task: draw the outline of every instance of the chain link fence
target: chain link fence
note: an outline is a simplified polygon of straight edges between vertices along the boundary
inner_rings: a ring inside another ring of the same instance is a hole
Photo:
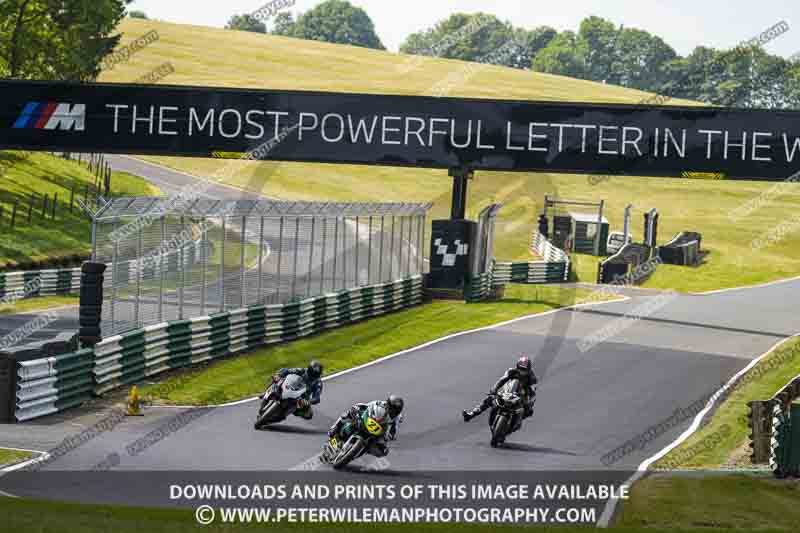
[[[257,200],[221,201],[202,199],[182,204],[166,198],[121,198],[110,201],[95,215],[93,223],[93,254],[96,261],[106,263],[102,317],[102,334],[106,336],[166,321],[187,319],[260,304],[279,304],[307,297],[404,278],[424,272],[425,226],[430,204],[408,203],[330,203]]]

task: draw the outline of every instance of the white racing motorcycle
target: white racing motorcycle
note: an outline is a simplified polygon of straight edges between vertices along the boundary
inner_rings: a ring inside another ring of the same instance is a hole
[[[300,375],[292,374],[270,384],[262,398],[254,426],[257,431],[270,424],[281,422],[298,410],[300,401],[304,399],[307,391],[307,385]]]

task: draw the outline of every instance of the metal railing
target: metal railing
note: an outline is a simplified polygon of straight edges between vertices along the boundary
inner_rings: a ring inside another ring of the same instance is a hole
[[[93,218],[93,253],[95,260],[109,264],[105,277],[102,328],[104,336],[167,321],[187,319],[262,304],[280,304],[307,297],[405,278],[423,273],[425,223],[430,204],[325,203],[258,200],[219,201],[204,199],[181,202],[173,198],[118,198],[101,206]]]

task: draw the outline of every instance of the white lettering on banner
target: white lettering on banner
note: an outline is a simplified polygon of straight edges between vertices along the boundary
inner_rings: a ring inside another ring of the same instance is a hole
[[[485,119],[393,114],[362,116],[342,112],[282,111],[265,109],[211,108],[106,104],[112,134],[146,136],[204,135],[210,138],[262,140],[269,136],[276,138],[286,123],[298,124],[290,139],[299,143],[323,142],[332,144],[400,146],[416,148],[477,150],[536,153],[547,160],[560,153],[616,158],[620,156],[664,158],[687,161],[698,153],[713,161],[791,162],[800,159],[800,135],[789,131],[737,130],[691,128],[624,126],[609,124],[575,124],[531,121],[527,122],[505,121],[499,124],[489,123]],[[73,107],[62,112],[53,126],[82,128],[83,110]]]

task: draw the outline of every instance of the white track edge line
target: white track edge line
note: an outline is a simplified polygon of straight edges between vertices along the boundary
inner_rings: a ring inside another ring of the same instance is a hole
[[[697,414],[692,423],[677,439],[649,458],[644,461],[638,466],[637,470],[624,484],[630,486],[646,474],[650,466],[683,443],[697,431],[703,419],[714,406],[721,395],[729,389],[745,374],[781,346],[791,340],[799,338],[800,334],[796,334],[780,341],[774,345],[766,352],[754,359],[749,364],[728,380],[709,400],[704,409]],[[604,528],[608,527],[618,503],[619,499],[609,499],[598,522],[597,527]]]
[[[790,282],[800,280],[800,275],[795,277],[752,285],[722,289],[702,292],[690,292],[685,294],[696,296],[701,296],[710,295],[729,292],[746,290],[766,287]]]
[[[20,450],[39,454],[38,456],[20,463],[5,467],[0,470],[0,478],[4,475],[26,467],[32,464],[38,463],[47,460],[51,455],[47,452],[36,450]],[[12,448],[6,448],[9,449],[14,449]]]
[[[495,324],[452,334],[406,349],[354,367],[337,372],[323,378],[323,382],[357,371],[436,344],[457,337],[474,333],[500,328],[517,322],[546,316],[563,311],[592,306],[624,302],[632,299],[626,295],[610,301],[580,303],[569,306],[515,318]],[[236,406],[258,400],[262,396],[258,396],[227,403],[198,406],[187,406],[165,405],[153,406],[159,408],[163,407],[177,409],[220,408]]]

